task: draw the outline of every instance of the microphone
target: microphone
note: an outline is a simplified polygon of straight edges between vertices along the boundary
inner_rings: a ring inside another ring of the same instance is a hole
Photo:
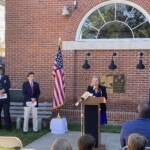
[[[85,99],[81,98],[78,102],[75,103],[75,106],[77,106]]]
[[[93,96],[93,94],[88,92],[87,90],[86,92],[84,92],[79,101],[75,103],[75,106],[77,106],[83,101],[92,96]]]
[[[95,88],[97,87],[93,86],[93,90],[97,89]]]

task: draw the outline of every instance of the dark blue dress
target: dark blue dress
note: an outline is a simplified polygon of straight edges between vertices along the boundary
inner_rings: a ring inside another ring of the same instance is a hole
[[[101,111],[101,115],[100,119],[101,125],[107,124],[107,118],[106,111]],[[93,92],[93,96],[97,97],[101,97],[101,92],[96,92],[94,89]]]

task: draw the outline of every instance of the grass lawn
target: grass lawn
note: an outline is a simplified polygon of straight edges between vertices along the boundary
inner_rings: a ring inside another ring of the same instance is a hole
[[[12,131],[8,131],[5,129],[0,129],[0,136],[13,136],[17,137],[22,141],[23,147],[26,145],[30,144],[30,143],[39,138],[45,134],[49,132],[49,128],[48,127],[44,128],[37,133],[34,133],[32,130],[32,126],[31,124],[29,130],[28,134],[24,135],[22,128],[19,130],[16,129],[15,124],[13,124],[13,129]],[[4,126],[4,123],[3,124]]]
[[[23,147],[29,144],[39,138],[45,134],[49,132],[49,127],[43,128],[38,133],[34,133],[32,130],[32,125],[30,125],[29,131],[27,135],[24,135],[24,134],[21,128],[20,130],[15,129],[15,125],[13,125],[13,130],[11,132],[4,129],[0,129],[0,136],[13,136],[17,137],[22,141]],[[121,126],[105,125],[106,126],[102,126],[101,131],[102,132],[116,133],[120,133],[121,127]],[[80,130],[81,128],[80,124],[69,124],[68,126],[68,130],[71,131],[82,131]]]
[[[21,129],[20,130],[16,130],[14,127],[13,130],[11,132],[3,129],[4,130],[0,130],[0,136],[14,136],[19,138],[22,142],[23,146],[24,146],[30,143],[39,138],[43,135],[47,133],[48,133],[48,129],[46,129],[44,128],[37,133],[34,133],[30,127],[28,134],[26,135],[25,136]]]
[[[13,148],[0,148],[0,150],[20,150],[20,147],[15,148],[17,147]]]
[[[120,133],[121,127],[122,126],[116,125],[106,125],[101,127],[101,132],[114,133]],[[69,131],[81,131],[81,127],[80,124],[70,124],[68,125]]]
[[[13,130],[11,132],[3,129],[3,131],[1,128],[0,132],[0,136],[14,136],[19,138],[22,142],[23,146],[24,146],[30,143],[39,138],[43,135],[47,133],[48,133],[48,128],[44,128],[37,133],[34,133],[30,127],[29,131],[27,135],[24,135],[23,131],[21,130],[23,129],[17,130],[13,128]]]

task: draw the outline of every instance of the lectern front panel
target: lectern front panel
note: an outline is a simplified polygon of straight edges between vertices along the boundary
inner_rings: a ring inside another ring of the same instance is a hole
[[[97,148],[99,144],[99,140],[98,142],[99,136],[99,124],[98,126],[99,118],[98,112],[99,110],[99,106],[97,105],[85,105],[84,108],[84,133],[86,134],[90,134],[95,138],[96,142],[96,143],[95,147]]]

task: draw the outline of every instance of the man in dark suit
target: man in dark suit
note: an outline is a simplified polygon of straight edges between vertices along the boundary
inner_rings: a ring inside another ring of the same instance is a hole
[[[10,105],[10,97],[9,93],[10,83],[9,77],[3,74],[3,71],[1,67],[0,69],[0,129],[2,128],[1,117],[2,108],[3,108],[5,121],[7,130],[12,130],[12,126],[11,121],[9,109]]]
[[[140,104],[139,104],[137,109],[138,113],[138,117],[131,121],[124,123],[123,123],[120,135],[120,142],[122,147],[126,146],[129,144],[127,143],[129,135],[133,133],[137,133],[142,135],[146,137],[148,140],[148,144],[146,145],[150,147],[150,105],[147,103],[142,103]]]
[[[36,132],[38,131],[38,122],[37,117],[38,111],[37,106],[38,108],[38,100],[40,95],[40,91],[39,84],[36,82],[34,82],[34,74],[33,72],[29,72],[27,76],[28,81],[24,82],[22,88],[23,93],[24,97],[23,103],[24,109],[24,119],[23,132],[26,134],[28,131],[28,123],[30,115],[30,113],[32,113],[33,123],[33,131]]]

